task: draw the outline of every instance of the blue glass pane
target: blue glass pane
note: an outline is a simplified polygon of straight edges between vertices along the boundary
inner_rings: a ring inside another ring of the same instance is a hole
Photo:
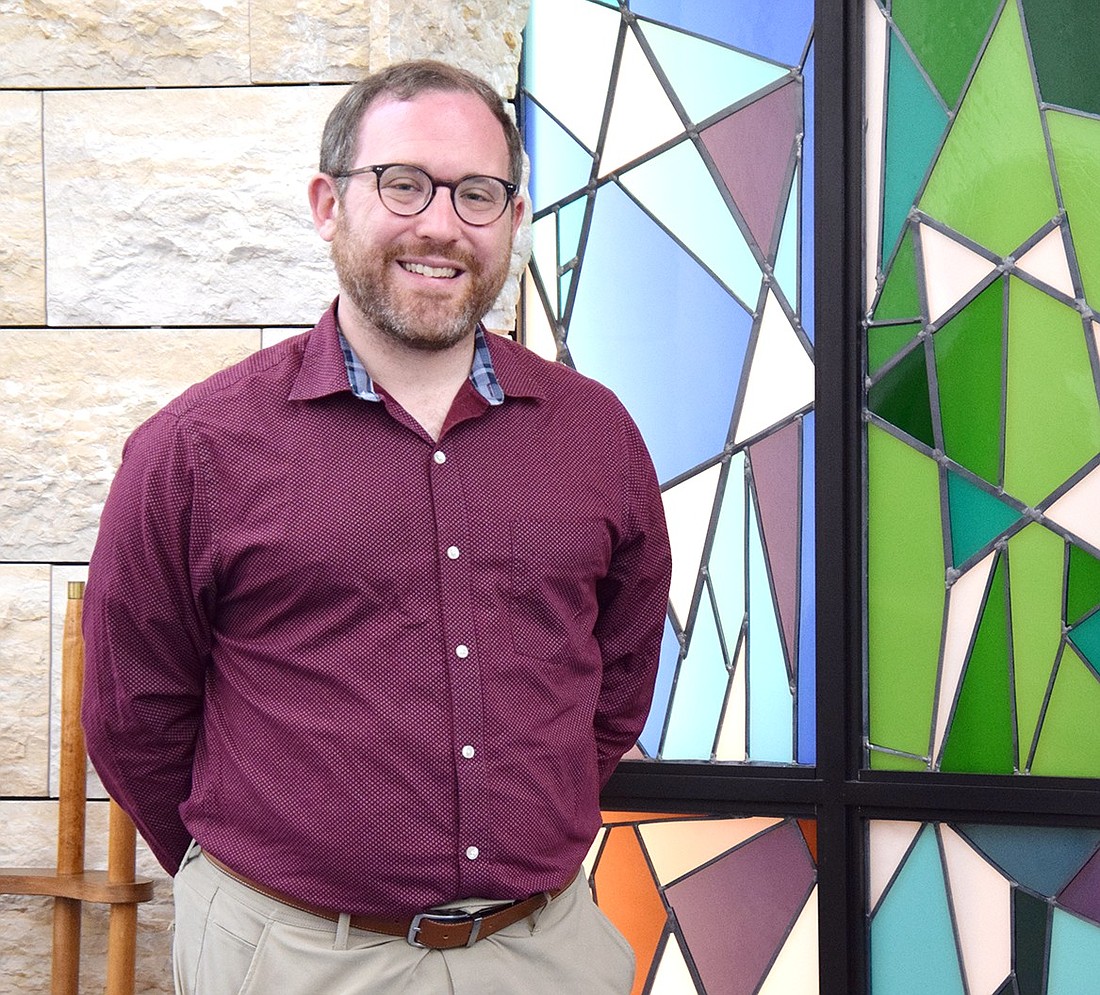
[[[697,0],[633,0],[629,6],[634,13],[707,36],[791,66],[798,64],[805,48],[813,21],[814,0],[742,0],[738,4],[709,2]]]
[[[666,619],[660,654],[660,662],[652,704],[645,726],[639,738],[639,744],[647,756],[656,757],[665,723],[680,651],[679,639],[670,621]]]
[[[748,519],[749,593],[748,689],[749,711],[749,760],[789,763],[793,760],[792,697],[782,645],[779,622],[776,614],[754,502],[750,499]]]
[[[814,115],[815,69],[814,46],[811,45],[803,69],[804,97],[802,163],[802,210],[801,214],[802,234],[800,280],[800,298],[798,304],[802,326],[812,344],[814,340],[814,292],[815,284],[814,261],[814,190],[815,174]]]
[[[773,274],[778,287],[792,307],[797,309],[799,296],[798,287],[798,242],[800,230],[799,219],[799,190],[800,178],[796,169],[784,213],[783,225],[773,268]]]
[[[676,678],[668,725],[661,751],[661,759],[710,759],[729,682],[729,675],[709,597],[705,590],[696,617],[690,644]]]
[[[537,212],[573,192],[581,189],[590,181],[593,159],[576,141],[536,104],[528,98],[525,102],[525,140],[531,163],[530,190],[533,211]]]
[[[813,764],[816,760],[816,597],[815,572],[815,517],[813,513],[815,480],[814,446],[815,442],[815,421],[813,411],[803,417],[802,510],[799,654],[798,687],[798,763]]]
[[[639,22],[643,33],[692,121],[699,122],[787,75],[787,68],[663,26]]]
[[[712,278],[614,184],[599,190],[586,249],[577,281],[577,302],[566,340],[576,368],[613,388],[641,428],[663,482],[719,454],[726,443],[734,399],[749,335],[750,318]]]
[[[742,624],[746,611],[745,590],[745,457],[743,450],[731,457],[721,501],[721,509],[707,564],[708,573],[712,581],[721,623],[729,644],[733,641]]]
[[[559,247],[558,260],[560,266],[567,266],[578,254],[579,246],[587,202],[587,198],[581,198],[561,208],[559,212],[558,229]]]
[[[1061,890],[1100,844],[1100,829],[1053,828],[968,824],[957,827],[1009,877],[1044,897],[1052,897]]]

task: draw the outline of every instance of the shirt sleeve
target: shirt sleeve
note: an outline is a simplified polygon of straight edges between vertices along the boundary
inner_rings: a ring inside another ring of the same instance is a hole
[[[139,428],[129,440],[101,518],[99,534],[90,564],[84,606],[85,676],[82,714],[88,753],[107,790],[133,820],[161,864],[170,874],[177,870],[190,839],[178,811],[191,792],[192,762],[201,720],[203,692],[211,633],[210,530],[194,442],[184,434],[176,417],[164,411]]]
[[[601,786],[605,785],[623,754],[636,742],[648,716],[658,668],[671,574],[671,557],[661,495],[652,462],[635,424],[624,413],[626,448],[624,474],[626,526],[613,555],[611,566],[598,591],[600,610],[595,630],[603,658],[603,676],[595,717],[595,725]]]

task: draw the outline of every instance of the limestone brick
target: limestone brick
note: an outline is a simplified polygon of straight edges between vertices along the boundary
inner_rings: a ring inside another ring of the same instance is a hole
[[[25,92],[0,92],[0,201],[5,205],[3,226],[0,232],[0,324],[42,324],[45,319],[45,256],[41,140],[41,94]]]
[[[49,607],[50,568],[46,565],[0,564],[0,686],[3,695],[0,710],[0,796],[45,796],[47,792],[47,770],[50,692],[50,632]]]
[[[249,0],[37,0],[33,3],[0,0],[0,20],[3,24],[4,58],[0,62],[0,87],[77,87],[239,85],[249,82]]]
[[[206,329],[101,329],[41,330],[0,330],[0,355],[4,356],[6,383],[0,398],[0,514],[5,526],[0,536],[0,560],[57,562],[87,561],[93,544],[99,515],[125,439],[134,427],[190,384],[247,355],[260,345],[258,330]]]
[[[435,0],[371,0],[370,64],[372,71],[404,59],[429,57],[445,59],[483,76],[504,96],[510,98],[515,95],[523,30],[530,0],[463,0],[442,5]]]
[[[0,896],[0,964],[0,995],[22,995],[49,990],[51,915],[52,900],[40,897]],[[154,880],[154,898],[138,907],[136,990],[144,995],[172,995],[171,963],[172,883],[139,836],[137,851],[137,875]],[[5,830],[0,841],[0,866],[54,867],[56,859],[57,803],[44,801],[4,801],[0,803],[0,822]],[[106,906],[87,904],[84,908],[81,949],[81,992],[104,992],[108,911]],[[87,806],[85,867],[106,868],[108,804],[94,801]]]
[[[251,5],[251,79],[256,83],[323,82],[355,82],[367,73],[369,65],[370,16],[369,5],[361,0],[268,0]]]
[[[157,325],[312,324],[336,292],[326,246],[313,230],[305,188],[316,167],[320,134],[326,115],[344,90],[337,87],[48,92],[45,99],[44,131],[47,220],[48,323],[52,325]]]

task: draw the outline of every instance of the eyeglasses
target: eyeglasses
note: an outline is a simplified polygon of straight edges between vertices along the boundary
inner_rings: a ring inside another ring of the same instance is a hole
[[[469,175],[454,181],[437,181],[419,167],[403,164],[381,164],[357,168],[333,176],[338,179],[373,173],[376,177],[378,193],[383,204],[391,213],[401,216],[413,216],[425,210],[432,201],[439,187],[448,187],[456,215],[464,222],[473,226],[484,226],[492,223],[501,217],[518,189],[515,184],[496,177],[479,175]]]

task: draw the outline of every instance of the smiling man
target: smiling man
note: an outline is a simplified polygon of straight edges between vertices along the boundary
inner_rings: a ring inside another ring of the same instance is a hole
[[[498,95],[477,77],[438,62],[392,66],[351,88],[329,116],[309,197],[315,228],[331,246],[341,294],[311,332],[278,344],[186,391],[132,434],[104,511],[85,599],[85,730],[94,766],[176,881],[176,991],[201,995],[243,992],[314,995],[629,992],[634,974],[631,949],[593,904],[581,865],[599,826],[599,791],[642,727],[652,695],[669,581],[669,549],[654,471],[634,423],[609,390],[480,327],[507,275],[512,239],[522,219],[520,138]]]

